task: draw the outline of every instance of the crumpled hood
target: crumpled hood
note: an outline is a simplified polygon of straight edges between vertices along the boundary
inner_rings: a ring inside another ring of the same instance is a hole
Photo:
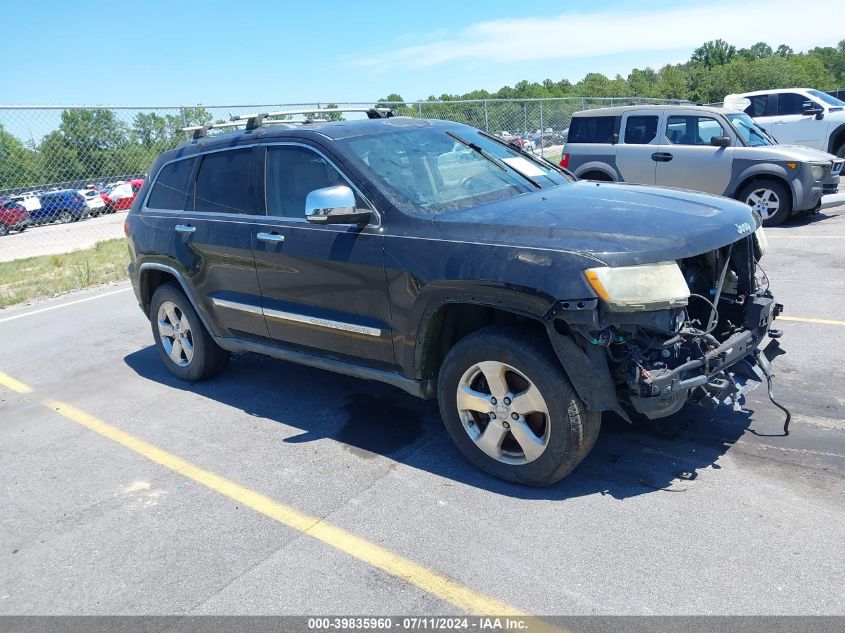
[[[444,239],[450,239],[567,251],[613,266],[638,264],[680,259],[710,251],[747,236],[760,225],[760,218],[749,206],[726,198],[683,190],[636,185],[580,181],[569,185],[564,185],[437,216],[433,222]]]

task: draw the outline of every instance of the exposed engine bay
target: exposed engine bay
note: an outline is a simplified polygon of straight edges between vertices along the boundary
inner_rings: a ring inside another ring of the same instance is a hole
[[[621,403],[650,418],[664,417],[676,412],[688,402],[711,406],[727,404],[739,409],[748,379],[768,384],[771,396],[771,375],[769,361],[758,347],[765,334],[777,339],[781,333],[771,328],[772,322],[782,309],[770,293],[768,280],[758,261],[761,254],[757,239],[753,234],[722,248],[677,261],[689,289],[687,306],[638,312],[617,312],[600,310],[599,322],[572,328],[584,335],[591,345],[605,348],[611,376]]]

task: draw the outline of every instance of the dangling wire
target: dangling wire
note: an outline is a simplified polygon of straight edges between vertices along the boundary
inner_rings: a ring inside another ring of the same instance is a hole
[[[711,316],[712,324],[708,329],[695,334],[693,335],[696,337],[703,337],[712,333],[718,325],[719,319],[719,314],[715,304],[705,297],[691,292],[690,297],[698,298],[708,304],[711,308],[712,312]]]

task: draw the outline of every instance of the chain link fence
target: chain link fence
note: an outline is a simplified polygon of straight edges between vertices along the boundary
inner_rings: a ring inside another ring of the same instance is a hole
[[[572,113],[580,110],[635,103],[661,103],[651,99],[578,97],[561,99],[445,101],[363,103],[323,102],[288,104],[257,104],[218,106],[95,106],[0,106],[0,262],[88,249],[100,242],[123,237],[122,226],[124,216],[156,155],[187,140],[183,127],[229,121],[233,116],[259,112],[278,112],[317,109],[336,106],[350,108],[391,107],[397,116],[445,119],[465,123],[502,136],[554,161],[560,156]],[[333,113],[319,117],[335,119],[361,117],[365,115]]]

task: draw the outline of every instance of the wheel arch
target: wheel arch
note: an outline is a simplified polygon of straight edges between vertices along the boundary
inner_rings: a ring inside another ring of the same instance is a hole
[[[429,313],[427,320],[421,326],[415,349],[415,369],[423,384],[434,386],[444,359],[450,350],[461,340],[470,334],[489,325],[517,326],[529,336],[541,338],[555,355],[573,387],[589,410],[596,411],[611,410],[628,419],[619,402],[607,360],[601,349],[591,346],[580,346],[564,321],[496,304],[452,300],[439,303]]]
[[[608,182],[618,182],[622,180],[613,167],[604,162],[592,161],[580,166],[574,173],[579,179],[587,179],[594,174],[605,176]]]
[[[157,288],[168,283],[182,290],[194,308],[208,332],[215,338],[214,330],[210,326],[209,320],[201,303],[197,300],[193,289],[176,268],[165,264],[154,262],[144,262],[139,268],[138,278],[139,290],[139,299],[144,313],[149,316],[151,300]]]
[[[845,147],[845,123],[843,123],[833,130],[829,136],[827,151],[832,154],[836,154],[836,150],[841,147]]]
[[[783,185],[790,192],[792,199],[792,208],[794,209],[798,206],[799,194],[793,185],[787,175],[785,168],[777,165],[762,165],[752,167],[746,170],[735,180],[736,185],[731,187],[729,191],[725,192],[725,196],[736,198],[744,188],[755,181],[772,180],[776,181]],[[800,187],[799,182],[794,183]]]

